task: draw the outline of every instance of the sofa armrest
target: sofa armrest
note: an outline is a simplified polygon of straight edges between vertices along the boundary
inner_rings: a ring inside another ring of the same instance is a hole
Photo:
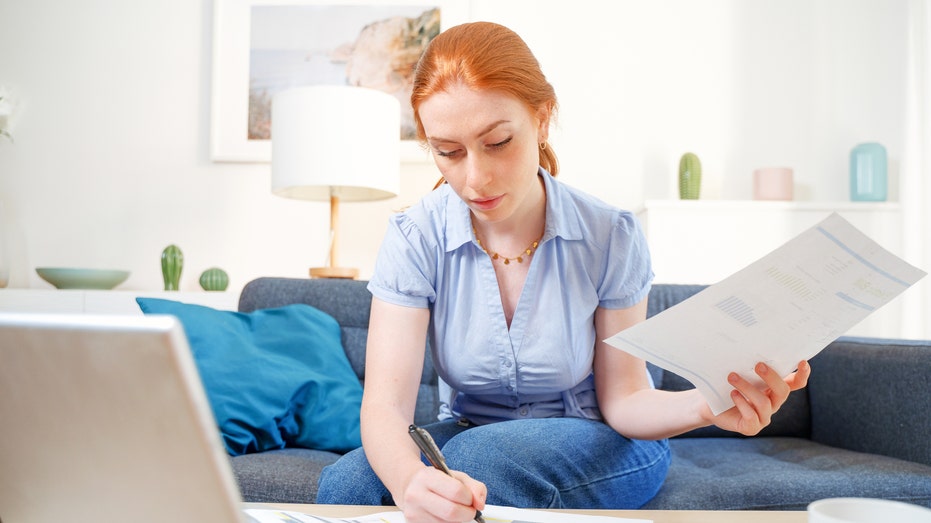
[[[832,343],[811,361],[812,375],[809,383],[812,423],[812,439],[821,443],[850,450],[879,454],[931,465],[931,359],[931,341],[890,340],[886,339],[842,337]]]

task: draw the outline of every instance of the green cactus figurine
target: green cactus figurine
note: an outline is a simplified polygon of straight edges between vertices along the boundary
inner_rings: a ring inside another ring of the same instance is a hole
[[[199,279],[200,286],[206,291],[225,291],[229,283],[229,278],[227,273],[223,270],[217,267],[213,267],[206,270],[202,273]]]
[[[682,155],[679,165],[679,179],[678,177],[680,199],[688,199],[692,200],[699,199],[702,170],[700,160],[695,154],[689,152]]]
[[[183,254],[178,246],[171,244],[162,251],[161,258],[161,265],[164,283],[164,287],[166,291],[179,290],[180,279],[183,266]]]

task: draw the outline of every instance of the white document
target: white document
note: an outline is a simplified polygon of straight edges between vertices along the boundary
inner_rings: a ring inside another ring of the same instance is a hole
[[[835,213],[766,256],[720,282],[707,288],[689,299],[621,332],[605,341],[612,345],[690,380],[702,394],[716,415],[734,406],[726,376],[732,371],[757,384],[762,382],[752,369],[757,362],[765,362],[783,376],[795,370],[799,361],[810,359],[835,339],[923,277],[925,272],[910,265],[881,247]]]
[[[582,515],[536,510],[487,505],[483,513],[483,517],[487,523],[652,523],[652,520],[619,518],[615,517]],[[282,511],[263,509],[246,509],[245,511],[252,519],[261,523],[406,523],[403,513],[397,510],[355,517],[341,518],[325,517],[292,511]]]

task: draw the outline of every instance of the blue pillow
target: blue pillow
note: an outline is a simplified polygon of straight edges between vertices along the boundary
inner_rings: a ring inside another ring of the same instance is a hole
[[[143,313],[175,315],[182,323],[206,392],[228,453],[233,456],[287,447],[299,447],[344,452],[360,446],[359,416],[362,388],[342,348],[339,325],[330,315],[308,305],[298,304],[246,313],[216,310],[208,307],[152,298],[136,298]]]

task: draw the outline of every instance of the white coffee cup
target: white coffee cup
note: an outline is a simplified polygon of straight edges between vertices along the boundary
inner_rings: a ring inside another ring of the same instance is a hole
[[[931,523],[931,509],[907,503],[889,500],[865,498],[830,498],[816,501],[808,505],[807,510],[809,523]]]

